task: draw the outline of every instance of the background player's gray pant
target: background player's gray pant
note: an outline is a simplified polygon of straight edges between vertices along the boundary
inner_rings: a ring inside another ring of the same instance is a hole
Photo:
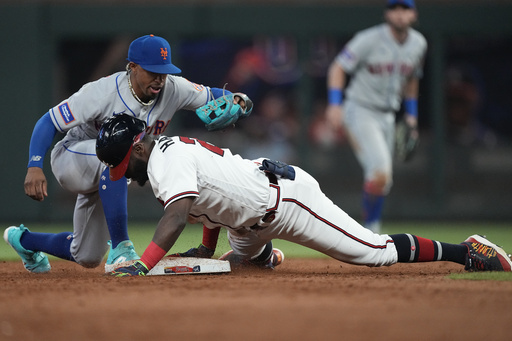
[[[383,190],[383,194],[387,194],[392,186],[392,168],[395,137],[395,114],[392,112],[382,112],[369,109],[360,105],[353,101],[346,100],[344,106],[345,111],[344,124],[350,136],[352,147],[357,158],[363,169],[365,182],[373,181],[378,173],[384,175],[387,180]]]

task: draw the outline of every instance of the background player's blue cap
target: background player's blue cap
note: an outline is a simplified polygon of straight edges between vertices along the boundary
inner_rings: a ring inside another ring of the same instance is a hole
[[[414,0],[388,0],[387,3],[386,7],[388,8],[399,5],[409,8],[415,8],[415,4]]]
[[[151,34],[138,38],[131,43],[128,52],[128,61],[133,62],[139,65],[144,69],[150,72],[161,74],[174,74],[182,72],[179,68],[172,64],[171,59],[171,49],[169,43],[163,38]]]

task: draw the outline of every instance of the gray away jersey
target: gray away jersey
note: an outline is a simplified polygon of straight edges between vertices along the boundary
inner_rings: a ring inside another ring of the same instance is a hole
[[[63,133],[70,131],[67,135],[80,140],[95,139],[99,129],[106,119],[116,114],[125,113],[143,120],[148,124],[147,133],[157,136],[163,133],[176,111],[183,109],[194,110],[203,105],[213,98],[208,87],[193,83],[182,77],[171,75],[167,76],[165,86],[151,105],[145,106],[139,103],[133,96],[129,87],[126,72],[119,72],[114,74],[86,84],[77,92],[50,110],[50,116],[57,130]]]
[[[400,107],[404,85],[407,79],[411,77],[421,78],[423,62],[427,47],[426,40],[422,34],[411,28],[406,41],[401,45],[394,39],[387,24],[380,24],[357,33],[346,45],[336,58],[337,63],[341,65],[346,73],[352,76],[346,91],[347,98],[353,100],[366,107],[383,111],[397,111]]]

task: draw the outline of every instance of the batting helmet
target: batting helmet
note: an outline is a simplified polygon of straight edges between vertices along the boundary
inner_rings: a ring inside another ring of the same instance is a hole
[[[146,122],[126,114],[119,114],[108,119],[101,127],[96,140],[96,154],[100,161],[109,167],[110,180],[116,181],[123,177],[128,166],[132,149],[134,144],[142,139],[146,128]]]

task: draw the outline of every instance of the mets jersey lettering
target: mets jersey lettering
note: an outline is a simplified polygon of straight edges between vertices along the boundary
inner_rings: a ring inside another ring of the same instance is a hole
[[[386,64],[370,64],[366,67],[371,74],[394,74],[397,70],[399,74],[406,77],[411,75],[414,69],[413,65],[405,64],[403,63],[398,65],[398,66],[392,63]]]

